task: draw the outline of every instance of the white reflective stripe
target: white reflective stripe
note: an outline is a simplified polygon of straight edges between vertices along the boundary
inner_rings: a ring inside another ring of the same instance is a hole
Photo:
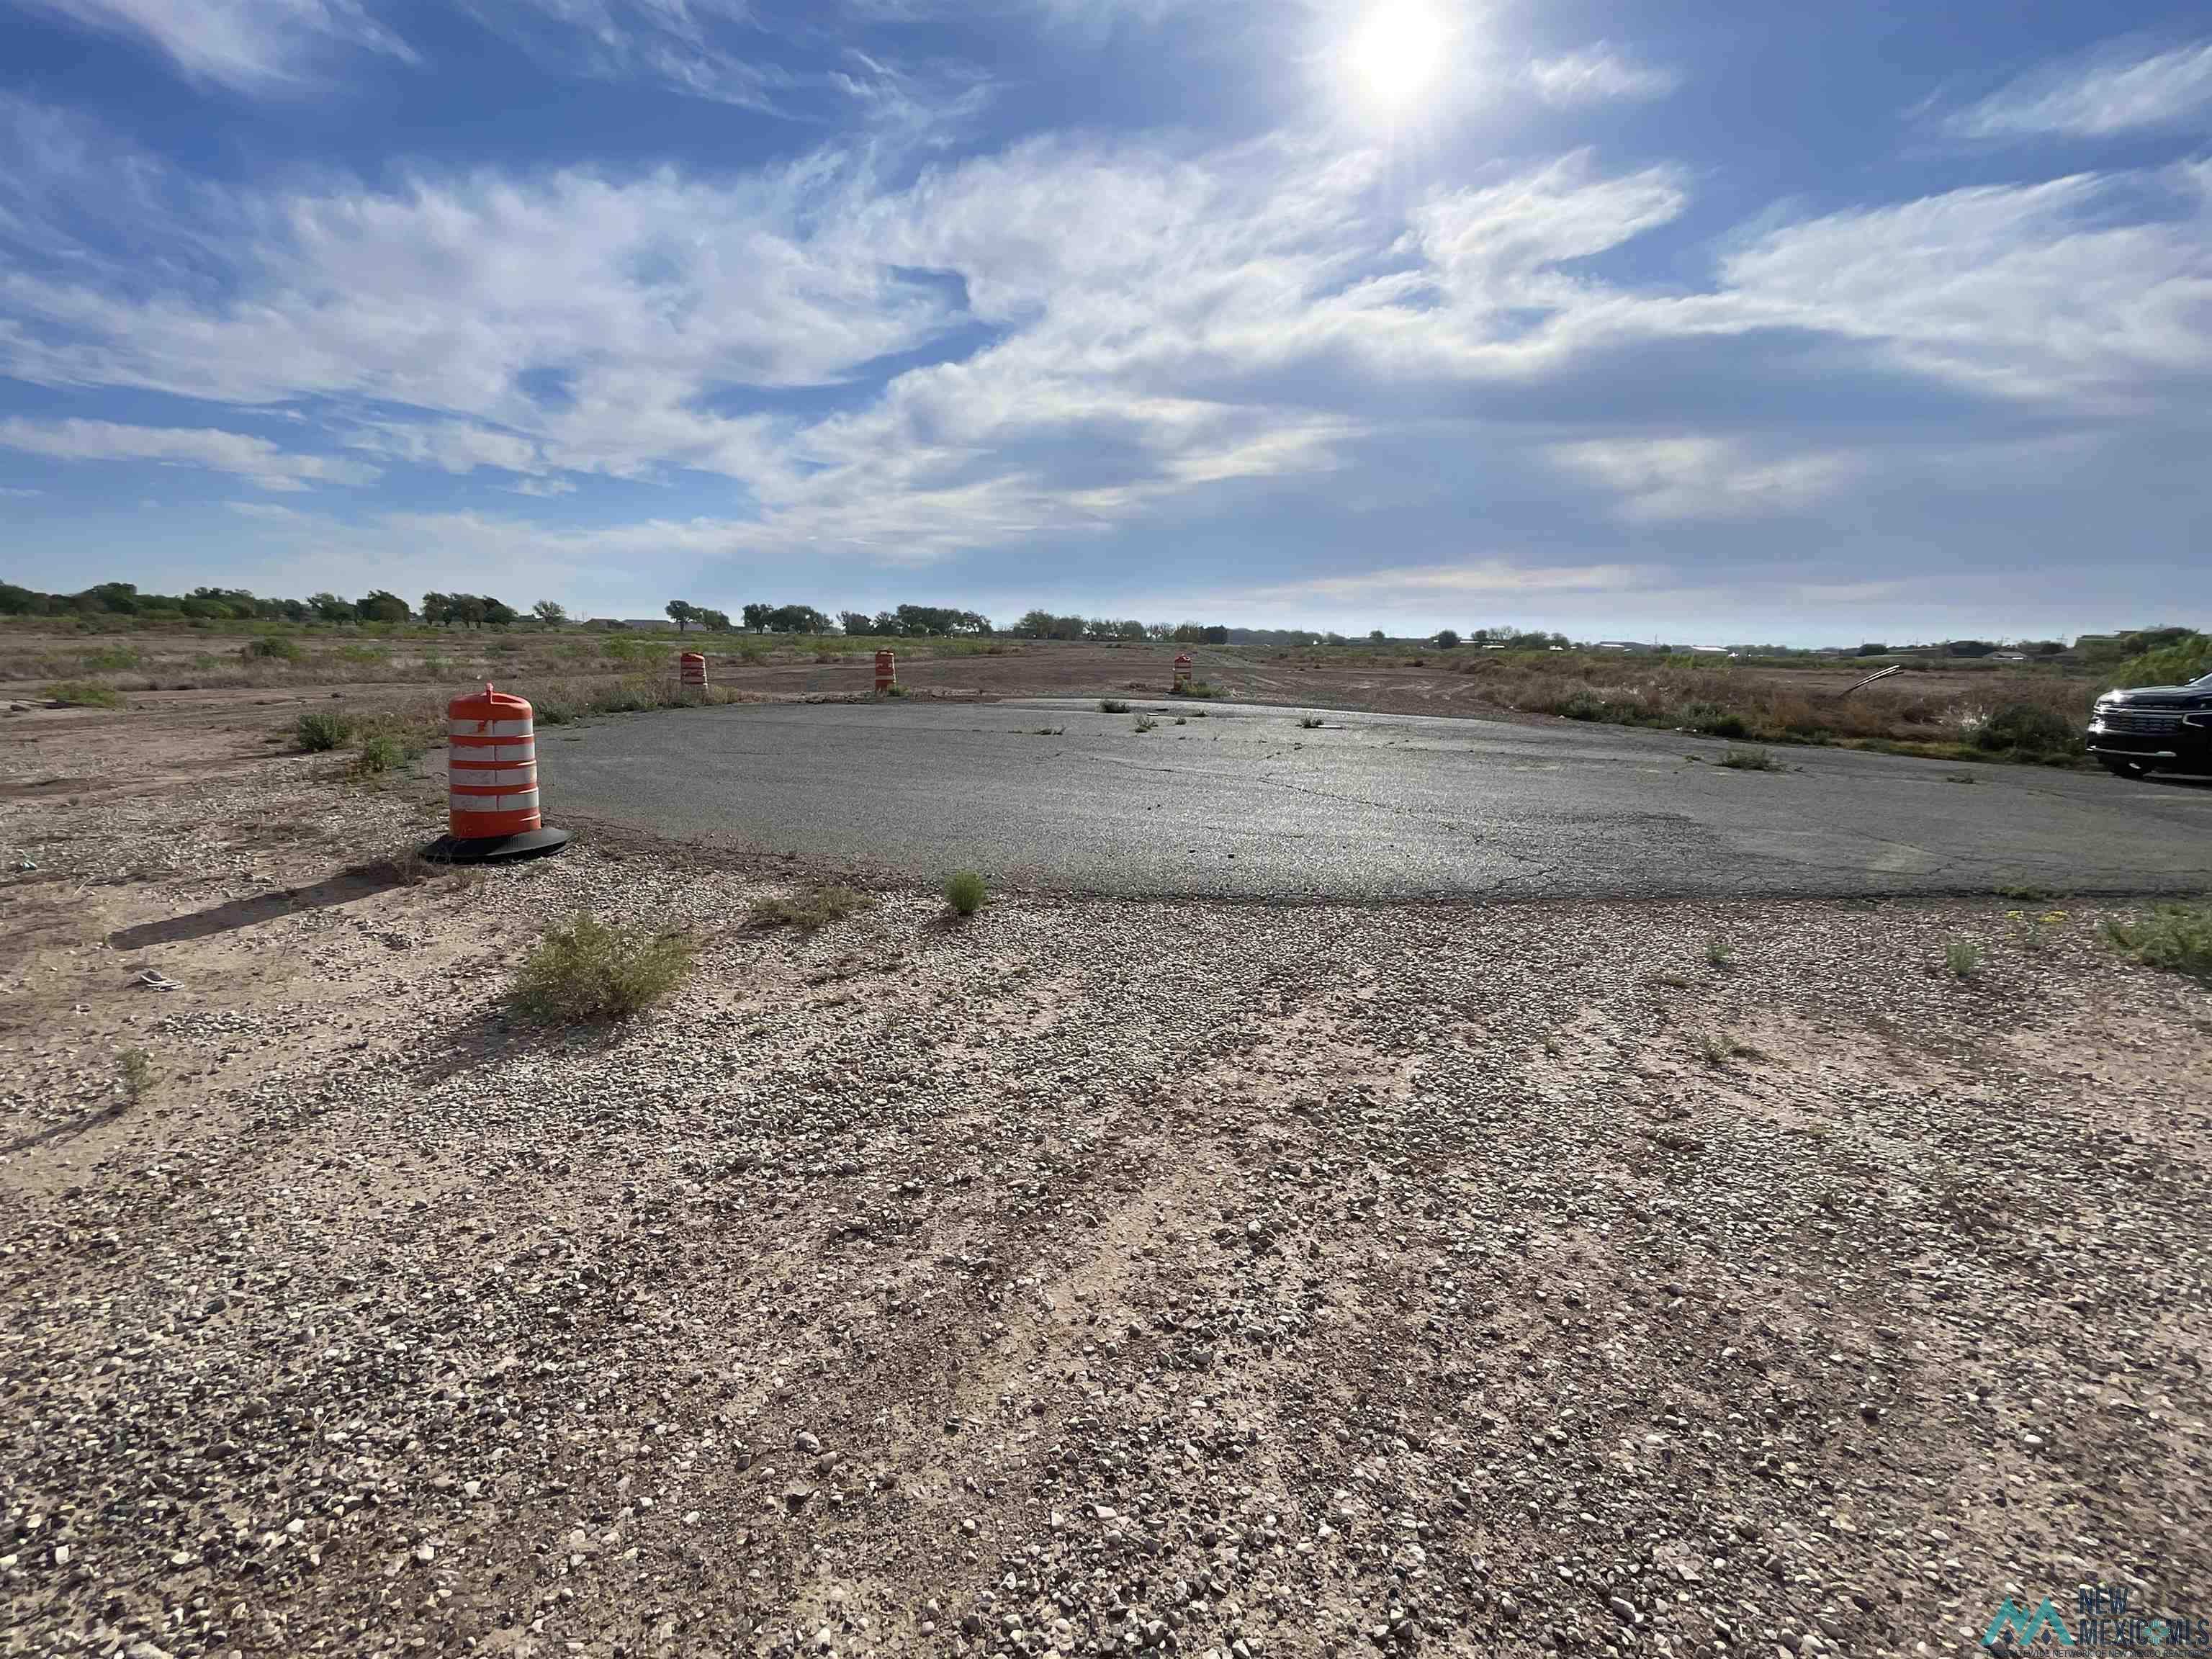
[[[532,733],[533,722],[530,720],[489,720],[453,719],[449,717],[449,735],[502,737],[528,736]]]
[[[534,764],[497,769],[448,767],[449,784],[475,786],[493,786],[511,785],[535,787],[537,781]]]
[[[477,762],[501,761],[534,761],[534,740],[518,744],[473,744],[455,747],[450,752],[455,757]]]
[[[534,787],[526,791],[495,796],[460,796],[449,798],[449,811],[455,815],[495,813],[538,809],[539,792]]]

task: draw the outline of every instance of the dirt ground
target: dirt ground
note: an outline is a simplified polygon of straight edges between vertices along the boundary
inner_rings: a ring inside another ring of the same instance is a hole
[[[350,629],[296,635],[297,663],[245,658],[249,634],[152,630],[111,636],[63,634],[17,624],[0,632],[0,697],[36,702],[51,683],[109,684],[137,708],[228,707],[238,697],[313,698],[334,692],[355,700],[425,701],[486,679],[529,697],[621,674],[673,675],[678,649],[704,650],[714,684],[744,697],[820,698],[866,696],[872,683],[872,653],[836,639],[719,636],[712,640],[522,631],[356,635]],[[1168,691],[1179,652],[1193,655],[1195,677],[1237,699],[1278,706],[1534,720],[1499,706],[1498,684],[1470,670],[1498,665],[1475,647],[1446,652],[1418,646],[1300,649],[1000,639],[896,641],[899,680],[917,695],[956,697],[1158,696]],[[2055,672],[1969,661],[1911,666],[1881,690],[1941,703],[1966,696],[1986,703],[2073,682]],[[1844,661],[1778,668],[1747,663],[1730,672],[1738,682],[1828,700],[1863,675],[1862,665]],[[1631,682],[1650,671],[1652,659],[1617,653],[1579,658]]]
[[[136,696],[147,709],[36,711],[0,723],[0,1578],[11,1654],[765,1654],[1936,1653],[1976,1646],[2000,1604],[2124,1588],[2139,1612],[2206,1618],[2212,1592],[2206,1170],[2212,1152],[2212,998],[2111,954],[2096,911],[2058,898],[1917,902],[1292,908],[999,900],[963,925],[908,890],[809,938],[749,926],[752,902],[812,873],[607,842],[502,872],[436,876],[405,856],[441,827],[435,799],[271,742],[315,690]],[[668,1005],[611,1030],[533,1028],[504,1001],[507,976],[543,921],[581,910],[688,932],[699,969]],[[1031,669],[1026,656],[941,663],[948,691]],[[1158,665],[1134,649],[1081,669],[1136,681]],[[151,1074],[135,1102],[118,1080],[132,1049]]]

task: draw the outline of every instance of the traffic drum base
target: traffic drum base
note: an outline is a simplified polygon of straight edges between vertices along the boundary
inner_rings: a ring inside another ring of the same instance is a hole
[[[512,861],[558,854],[572,839],[569,830],[550,828],[541,828],[509,836],[477,838],[457,838],[450,835],[443,836],[423,849],[421,856],[430,861],[456,864]]]

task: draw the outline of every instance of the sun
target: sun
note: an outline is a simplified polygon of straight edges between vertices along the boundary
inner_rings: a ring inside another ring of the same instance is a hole
[[[1432,7],[1418,0],[1377,0],[1358,27],[1352,46],[1351,64],[1362,88],[1378,105],[1395,110],[1417,103],[1438,71],[1445,42],[1445,28]]]

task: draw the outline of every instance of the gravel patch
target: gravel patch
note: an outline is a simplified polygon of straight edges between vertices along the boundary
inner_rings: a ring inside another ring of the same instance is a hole
[[[465,878],[374,866],[426,836],[420,803],[292,757],[63,816],[31,797],[0,801],[0,1577],[15,1652],[67,1654],[1320,1654],[1563,1650],[1705,1655],[1902,1654],[1977,1644],[2000,1601],[2127,1585],[2138,1608],[2182,1612],[2212,1583],[2203,1194],[2212,1144],[2212,1006],[2202,988],[2114,959],[2089,912],[2049,901],[1271,908],[1001,900],[956,923],[934,895],[902,890],[811,936],[748,927],[755,902],[803,874],[606,846]],[[578,910],[691,932],[700,969],[661,1009],[614,1029],[544,1030],[512,1015],[504,980],[539,924]],[[138,1107],[117,1104],[112,1055],[144,1047],[155,1081]],[[316,805],[304,836],[264,829],[275,792]],[[1972,976],[1944,972],[1946,941],[1982,945]]]

